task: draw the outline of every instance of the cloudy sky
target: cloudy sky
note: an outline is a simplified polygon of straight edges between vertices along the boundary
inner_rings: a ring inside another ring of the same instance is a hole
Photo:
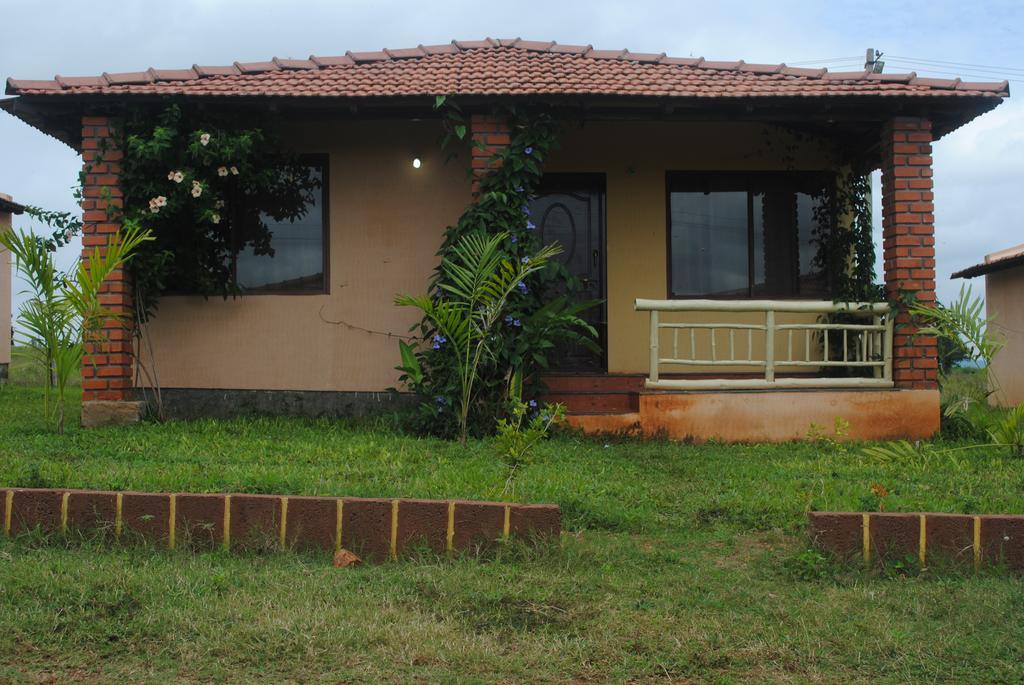
[[[3,27],[0,42],[0,76],[39,78],[184,66],[330,54],[486,37],[515,37],[719,59],[743,59],[749,62],[812,62],[852,70],[868,46],[886,52],[886,72],[916,71],[923,75],[970,77],[971,81],[1011,79],[1011,91],[1022,94],[935,145],[936,222],[940,300],[954,297],[959,286],[947,276],[998,249],[1024,242],[1019,201],[1024,168],[1024,3],[998,0],[884,3],[786,2],[763,3],[618,0],[485,2],[469,1],[396,2],[385,0],[304,0],[300,3],[259,0],[180,0],[170,3],[118,0],[3,0]],[[81,161],[72,150],[0,111],[0,189],[22,202],[52,209],[76,210],[70,195]],[[74,246],[59,258],[66,265],[74,258]],[[930,72],[918,60],[931,61]]]

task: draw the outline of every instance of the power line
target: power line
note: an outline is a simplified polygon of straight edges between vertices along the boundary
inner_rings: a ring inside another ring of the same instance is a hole
[[[930,64],[957,67],[965,67],[972,71],[980,71],[1013,72],[1024,74],[1024,68],[1014,67],[1006,67],[990,66],[967,63],[962,63],[931,59],[890,55],[890,58],[896,60]]]
[[[807,60],[792,62],[787,62],[787,65],[792,66],[812,64],[822,63],[841,62],[859,61],[863,58],[859,56],[853,56],[849,57],[842,57]]]
[[[994,79],[995,75],[963,71],[947,71],[916,63],[897,62],[894,64],[890,62],[895,67],[912,69],[916,72],[949,76],[985,79]],[[1012,82],[1024,82],[1024,78],[1006,78],[1005,77],[998,79]]]
[[[1007,80],[1013,82],[1022,82],[1024,78],[1024,68],[987,65],[893,55],[886,55],[891,66],[903,69],[909,68],[919,72],[948,76],[970,77],[974,78]],[[787,62],[787,66],[815,65],[832,69],[843,69],[862,66],[862,58],[856,56],[848,57],[822,58]]]

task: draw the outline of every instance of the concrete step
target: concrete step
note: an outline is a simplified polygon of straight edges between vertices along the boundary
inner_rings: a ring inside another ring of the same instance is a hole
[[[549,392],[542,396],[542,400],[546,402],[565,404],[569,414],[617,414],[638,412],[639,408],[639,394],[634,392],[624,392]]]

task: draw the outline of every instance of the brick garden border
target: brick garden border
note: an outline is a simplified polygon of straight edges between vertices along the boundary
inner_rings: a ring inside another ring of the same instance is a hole
[[[1024,571],[1024,515],[974,515],[923,513],[809,512],[808,516],[810,537],[815,545],[847,559],[860,557],[865,564],[915,556],[923,566],[932,558],[938,557],[960,563],[971,563],[976,570],[984,563],[1004,563],[1014,571]]]
[[[109,532],[117,539],[135,537],[172,548],[186,544],[199,548],[237,549],[252,546],[333,552],[344,547],[375,563],[398,558],[406,550],[427,548],[441,555],[491,544],[511,536],[557,538],[562,525],[559,505],[403,499],[224,494],[158,493],[47,489],[0,488],[4,532],[8,536],[36,530],[48,533]]]

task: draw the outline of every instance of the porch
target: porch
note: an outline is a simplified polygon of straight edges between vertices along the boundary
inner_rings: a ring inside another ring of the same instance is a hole
[[[618,433],[680,440],[750,442],[798,440],[815,433],[838,438],[873,439],[928,438],[938,430],[938,391],[933,389],[896,390],[893,378],[894,315],[888,303],[837,303],[826,301],[776,301],[656,300],[636,299],[635,310],[649,314],[649,368],[646,374],[614,373],[558,373],[545,375],[546,400],[567,405],[570,424],[589,433]]]

